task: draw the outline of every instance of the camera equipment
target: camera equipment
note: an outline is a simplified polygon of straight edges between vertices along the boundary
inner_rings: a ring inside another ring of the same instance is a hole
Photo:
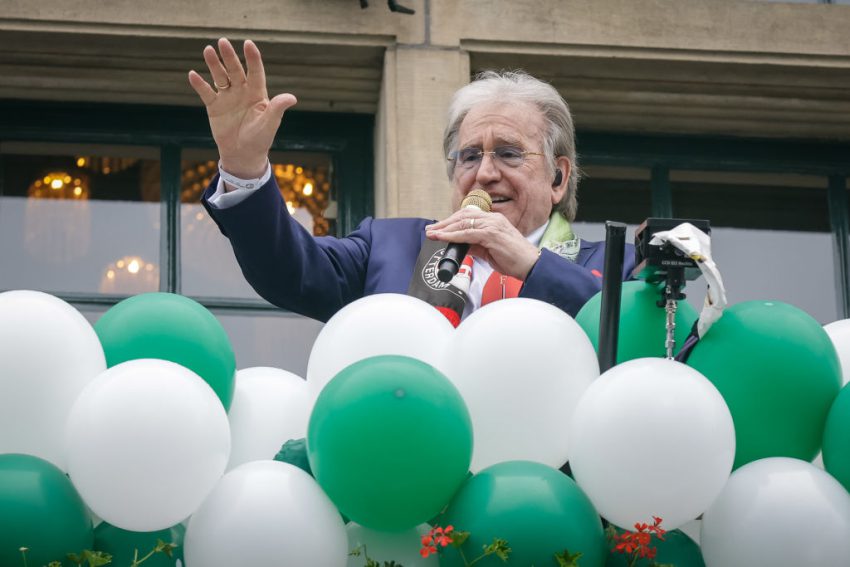
[[[648,218],[635,230],[636,266],[632,274],[635,278],[642,279],[650,283],[663,284],[658,306],[666,309],[666,338],[665,345],[667,358],[672,360],[675,343],[675,317],[678,301],[686,298],[682,290],[687,281],[697,279],[702,273],[695,260],[686,253],[663,239],[658,239],[653,243],[653,237],[657,234],[669,231],[684,223],[689,223],[707,235],[710,235],[709,221],[705,220],[661,218]]]

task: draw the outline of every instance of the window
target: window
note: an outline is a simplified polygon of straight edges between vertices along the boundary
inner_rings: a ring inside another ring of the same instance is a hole
[[[159,290],[160,165],[157,148],[122,146],[101,147],[79,144],[47,144],[4,142],[0,144],[0,188],[0,258],[6,268],[0,272],[0,289],[39,289],[45,291],[89,294],[128,295]]]

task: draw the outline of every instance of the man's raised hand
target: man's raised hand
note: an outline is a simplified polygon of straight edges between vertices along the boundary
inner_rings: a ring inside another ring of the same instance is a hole
[[[218,51],[209,45],[204,49],[203,56],[213,81],[212,86],[194,70],[188,73],[189,82],[206,107],[213,137],[218,147],[222,168],[233,175],[246,179],[258,178],[265,172],[269,151],[286,110],[298,101],[291,93],[279,94],[270,100],[267,93],[265,73],[259,48],[251,41],[246,39],[243,48],[247,71],[243,67],[234,48],[226,38],[218,40]]]

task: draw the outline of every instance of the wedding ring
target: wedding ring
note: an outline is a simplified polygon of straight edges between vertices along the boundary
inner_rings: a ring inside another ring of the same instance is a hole
[[[471,219],[470,220],[470,230],[474,230],[475,229],[474,225],[475,223],[475,219],[473,218]]]
[[[216,82],[214,80],[214,86],[215,86],[217,90],[225,90],[231,87],[232,83],[229,77],[227,79],[227,83],[224,85],[220,85]]]

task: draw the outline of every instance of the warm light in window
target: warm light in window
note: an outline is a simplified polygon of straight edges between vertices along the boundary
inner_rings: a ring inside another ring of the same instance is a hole
[[[302,174],[303,172],[303,167],[299,166],[297,166],[295,172],[296,170],[296,174]]]
[[[67,172],[61,171],[55,171],[49,173],[43,177],[34,181],[29,187],[27,193],[28,197],[36,199],[72,199],[80,201],[84,200],[88,198],[88,182],[84,175],[75,178]]]
[[[126,256],[109,264],[104,269],[103,276],[100,283],[99,290],[103,293],[122,293],[137,294],[156,290],[159,283],[159,270],[155,263],[149,262],[138,256]]]
[[[78,159],[77,157],[76,163],[77,167],[84,167],[86,164],[86,159],[83,157],[79,157]]]
[[[309,196],[312,195],[313,191],[313,187],[312,183],[306,183],[304,186],[302,191],[305,196]]]

